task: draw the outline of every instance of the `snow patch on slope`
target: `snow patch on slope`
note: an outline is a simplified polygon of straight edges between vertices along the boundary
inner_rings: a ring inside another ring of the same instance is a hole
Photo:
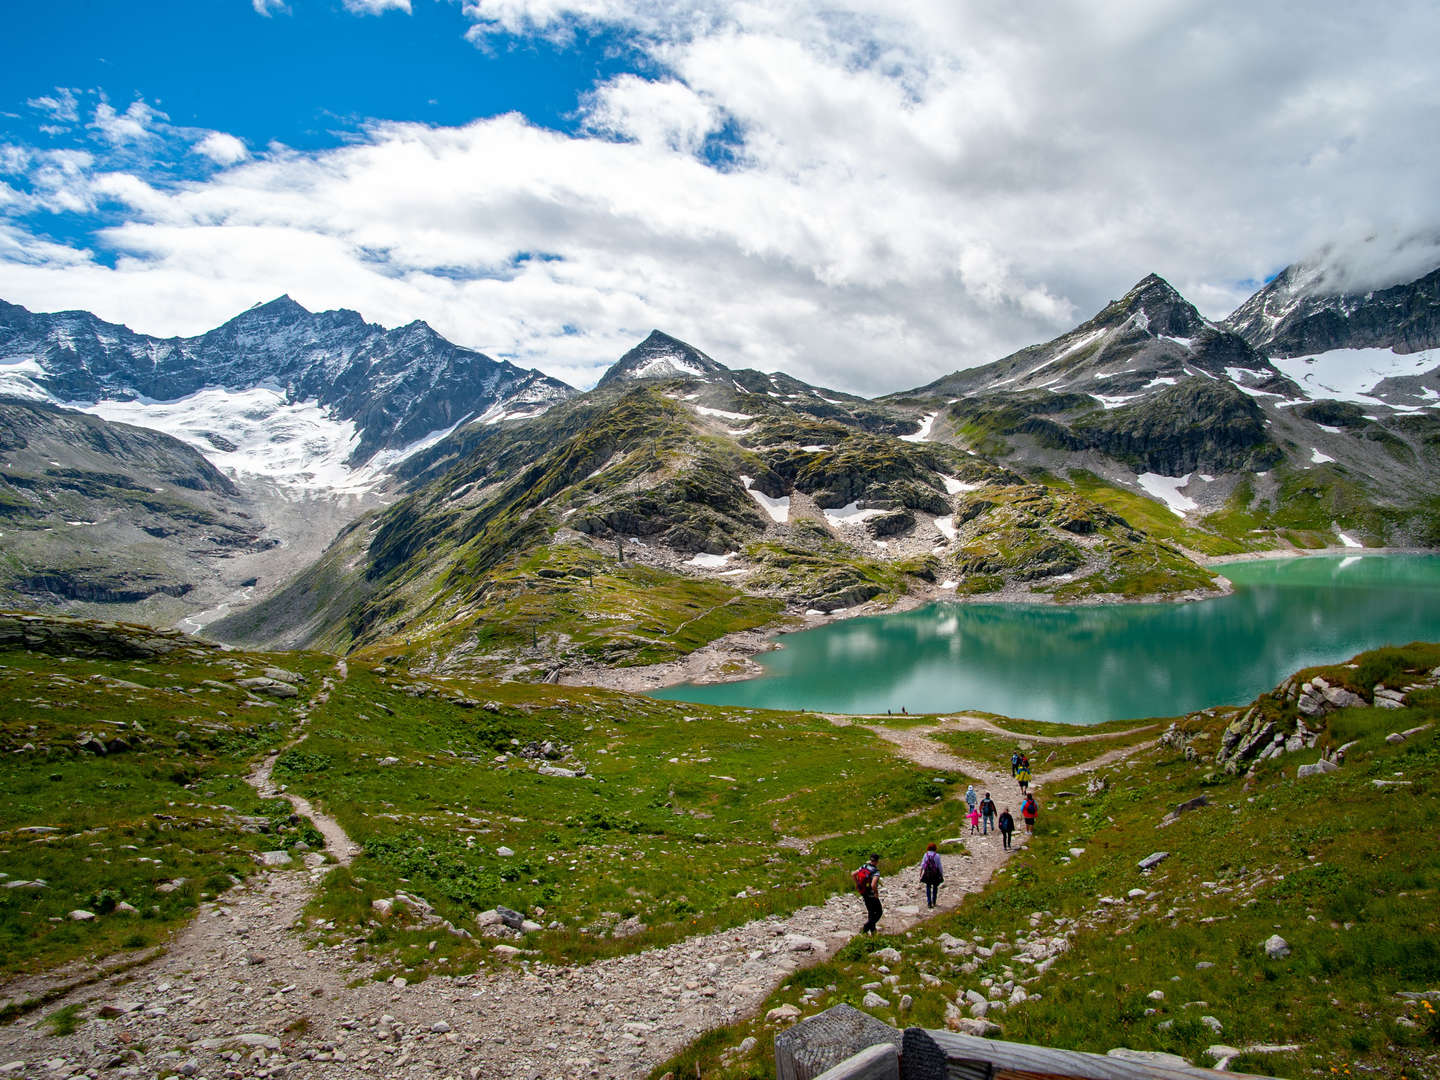
[[[680,352],[660,352],[647,357],[630,371],[630,376],[637,379],[678,376],[684,375],[701,377],[706,374],[702,368],[687,361]]]
[[[788,523],[790,503],[790,496],[774,498],[752,488],[754,482],[753,478],[746,476],[740,477],[745,489],[760,505],[773,520],[778,523]]]
[[[859,509],[857,500],[837,509],[828,509],[824,510],[825,517],[834,525],[857,525],[870,518],[882,515],[887,511],[876,509]]]
[[[1198,505],[1194,500],[1178,491],[1190,481],[1190,474],[1176,478],[1153,473],[1145,473],[1137,475],[1137,481],[1143,490],[1153,498],[1164,503],[1173,513],[1183,518],[1187,511],[1196,509]]]
[[[922,417],[920,430],[912,434],[899,436],[901,440],[916,443],[928,441],[931,436],[933,425],[939,413],[932,413]]]
[[[1375,387],[1383,379],[1424,374],[1440,365],[1440,348],[1402,355],[1385,348],[1360,349],[1340,349],[1314,355],[1289,358],[1272,358],[1272,363],[1299,385],[1307,397],[1348,401],[1363,405],[1380,404],[1371,394]]]

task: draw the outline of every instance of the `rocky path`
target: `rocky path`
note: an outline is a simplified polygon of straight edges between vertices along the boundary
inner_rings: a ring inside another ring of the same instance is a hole
[[[341,865],[348,865],[361,851],[360,845],[355,842],[335,819],[317,809],[304,797],[278,788],[273,782],[272,775],[274,766],[280,755],[303,740],[305,736],[304,719],[292,741],[259,762],[246,779],[262,798],[283,798],[290,802],[296,813],[308,818],[325,839],[327,852]],[[335,677],[327,676],[312,702],[317,703],[327,697],[336,680],[344,681],[348,674],[348,667],[343,659],[337,662]]]
[[[371,981],[372,968],[355,957],[356,941],[331,947],[312,944],[298,931],[304,905],[329,866],[265,871],[203,908],[163,955],[143,967],[78,988],[54,1005],[76,1003],[87,1020],[72,1035],[54,1036],[38,1023],[43,1009],[0,1031],[0,1076],[69,1077],[206,1077],[212,1080],[278,1076],[334,1078],[355,1076],[487,1078],[636,1077],[685,1046],[704,1030],[751,1015],[787,974],[831,955],[857,932],[865,914],[856,896],[845,892],[822,904],[649,951],[578,967],[554,967],[520,961],[464,977],[434,977],[415,985]],[[1007,857],[997,835],[967,838],[970,856],[949,855],[938,909],[951,910],[968,894],[981,889]],[[927,918],[917,867],[883,867],[884,932],[900,933]],[[922,730],[877,729],[901,754],[927,767],[960,768],[994,790],[1011,791],[1009,778],[955,758]],[[345,858],[349,839],[327,818],[299,799],[291,800],[321,828],[337,859]],[[269,786],[269,773],[262,765],[254,779]]]

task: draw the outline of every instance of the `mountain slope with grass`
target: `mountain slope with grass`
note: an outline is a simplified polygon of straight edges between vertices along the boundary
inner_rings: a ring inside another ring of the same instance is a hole
[[[879,424],[874,410],[792,386],[762,392],[692,361],[699,374],[675,379],[631,358],[615,383],[526,422],[457,432],[414,459],[410,494],[340,537],[331,553],[273,598],[212,628],[223,639],[251,645],[301,644],[405,654],[418,670],[558,678],[595,666],[635,666],[675,660],[725,635],[766,626],[781,618],[926,597],[1073,582],[1069,594],[1157,595],[1215,591],[1215,580],[1168,541],[1158,541],[1079,491],[1052,491],[964,451],[883,428],[914,429],[898,412]],[[667,339],[664,356],[681,355]]]
[[[1415,645],[1363,655],[1350,663],[1303,671],[1247,708],[1209,710],[1177,719],[1121,761],[1092,768],[1087,777],[1051,780],[1055,762],[1078,752],[1097,761],[1104,744],[1056,745],[1048,728],[1006,721],[1010,739],[941,724],[938,737],[955,756],[986,759],[1011,746],[1030,747],[1041,808],[1035,838],[1000,870],[989,889],[917,930],[851,942],[831,961],[796,973],[747,1021],[710,1034],[654,1072],[732,1078],[774,1076],[770,1043],[780,1026],[844,1002],[889,1023],[985,1032],[1008,1040],[1101,1053],[1116,1047],[1175,1054],[1192,1064],[1283,1077],[1333,1076],[1421,1077],[1440,1071],[1440,837],[1429,824],[1440,809],[1440,645]],[[1282,738],[1282,752],[1217,771],[1215,757],[1258,717]],[[1344,707],[1314,704],[1315,679],[1354,696]],[[1332,771],[1300,776],[1320,759],[1344,761]]]
[[[1163,280],[1152,274],[1088,321],[1054,340],[883,400],[924,414],[933,438],[973,450],[1017,471],[1043,472],[1049,484],[1097,497],[1111,509],[1133,502],[1127,494],[1159,502],[1193,535],[1190,550],[1207,552],[1338,545],[1430,547],[1436,542],[1440,500],[1438,387],[1430,387],[1440,356],[1422,351],[1393,364],[1362,349],[1298,359],[1256,328],[1261,316],[1244,307],[1224,323],[1208,321]],[[1425,337],[1427,278],[1404,291],[1341,304],[1366,313],[1364,342],[1409,351]],[[1249,303],[1268,312],[1287,281],[1276,280]]]
[[[419,676],[362,658],[228,651],[140,627],[8,614],[0,617],[0,677],[17,706],[1,712],[0,912],[7,1020],[0,1033],[6,1061],[127,1062],[150,1070],[189,1059],[208,1071],[237,1048],[268,1068],[300,1061],[318,1077],[404,1052],[502,1077],[530,1075],[556,1037],[547,1017],[572,1016],[561,1071],[771,1077],[770,1040],[783,1025],[846,1001],[889,1023],[990,1030],[1013,1040],[1102,1052],[1123,1045],[1275,1076],[1427,1076],[1440,1063],[1436,887],[1440,887],[1440,839],[1422,824],[1435,815],[1440,645],[1409,645],[1298,673],[1248,706],[1200,711],[1161,725],[1109,724],[1085,731],[1000,718],[886,718],[883,730],[806,713],[675,705],[598,690]],[[1036,834],[1006,860],[992,836],[963,836],[958,815],[967,781],[1017,806],[1002,764],[1015,746],[1030,750],[1041,807]],[[889,935],[862,939],[848,871],[872,850],[882,853]],[[926,920],[913,867],[930,838],[942,840],[948,880],[940,913]],[[332,817],[361,851],[342,867],[290,798]],[[256,777],[285,785],[284,801]]]

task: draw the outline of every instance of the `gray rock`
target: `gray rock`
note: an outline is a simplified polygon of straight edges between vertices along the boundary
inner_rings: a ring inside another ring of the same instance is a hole
[[[261,852],[259,859],[261,865],[269,867],[277,867],[291,865],[294,860],[288,852],[283,850]]]
[[[876,951],[870,954],[870,958],[885,963],[897,963],[901,961],[902,957],[901,953],[892,947],[888,947]]]
[[[502,845],[496,849],[496,855],[500,857],[513,857],[515,854],[514,850],[506,846]]]
[[[767,1011],[766,1016],[767,1021],[781,1021],[797,1019],[801,1014],[799,1007],[787,1003],[773,1008]]]
[[[1220,1034],[1223,1030],[1223,1025],[1216,1017],[1209,1015],[1202,1015],[1199,1022],[1215,1034]]]
[[[507,907],[497,905],[495,910],[499,917],[501,922],[510,927],[517,930],[521,929],[526,917],[519,912]]]
[[[1166,851],[1159,851],[1152,854],[1139,861],[1138,866],[1142,871],[1148,871],[1152,869],[1167,858],[1168,858],[1170,853]]]
[[[758,1044],[757,1038],[753,1036],[747,1036],[735,1049],[736,1056],[743,1056],[748,1054],[754,1050]]]
[[[431,1032],[437,1034],[445,1034],[452,1030],[448,1022],[441,1020],[433,1023],[430,1027]]]
[[[95,913],[82,909],[76,909],[68,912],[68,918],[72,921],[83,922],[94,921],[97,917]]]
[[[862,1000],[862,1005],[868,1009],[888,1007],[890,1002],[873,991],[868,991]]]
[[[388,898],[378,898],[371,901],[372,910],[381,918],[388,918],[393,913],[394,903],[392,899]]]
[[[1396,745],[1400,744],[1406,741],[1406,736],[1398,732],[1392,732],[1386,736],[1385,740],[1387,744]]]
[[[1319,776],[1338,771],[1339,767],[1332,761],[1323,758],[1314,763],[1298,766],[1296,774],[1297,779],[1303,779],[1315,776]]]
[[[1276,933],[1266,940],[1263,945],[1267,956],[1272,959],[1279,959],[1290,955],[1291,949],[1288,943]]]
[[[272,697],[285,699],[297,697],[300,691],[294,686],[287,682],[267,677],[255,677],[244,679],[236,680],[236,685],[251,691],[257,691]]]
[[[961,1018],[955,1024],[956,1030],[963,1034],[977,1037],[988,1038],[999,1034],[1001,1029],[997,1024],[982,1018]]]

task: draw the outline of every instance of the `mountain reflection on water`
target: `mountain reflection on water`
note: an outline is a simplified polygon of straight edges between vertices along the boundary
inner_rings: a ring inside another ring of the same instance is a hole
[[[1306,557],[1230,564],[1220,569],[1237,587],[1231,596],[1192,603],[1064,607],[1018,604],[938,603],[915,611],[845,620],[780,638],[783,649],[757,657],[767,673],[745,682],[702,686],[682,685],[653,693],[658,698],[728,705],[864,713],[978,710],[1015,717],[1080,724],[1178,714],[1212,705],[1245,703],[1301,667],[1344,660],[1359,652],[1389,644],[1440,640],[1440,556],[1369,556]]]

